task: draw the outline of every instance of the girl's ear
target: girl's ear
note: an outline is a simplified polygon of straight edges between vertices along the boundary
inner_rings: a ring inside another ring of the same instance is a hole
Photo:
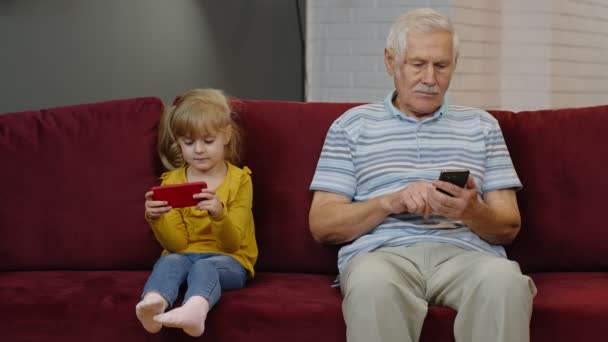
[[[228,145],[231,139],[232,133],[232,126],[230,125],[228,125],[224,131],[225,137],[224,145]]]

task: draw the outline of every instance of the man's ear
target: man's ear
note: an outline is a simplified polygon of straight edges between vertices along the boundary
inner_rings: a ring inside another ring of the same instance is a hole
[[[395,58],[392,52],[388,48],[384,48],[384,61],[387,73],[392,77],[394,76],[394,72],[395,72],[394,68],[394,64]]]

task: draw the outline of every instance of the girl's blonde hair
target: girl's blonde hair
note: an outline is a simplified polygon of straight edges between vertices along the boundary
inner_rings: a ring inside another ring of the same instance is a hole
[[[177,138],[182,137],[201,138],[210,134],[221,132],[228,134],[230,138],[229,142],[225,147],[225,159],[234,164],[239,163],[239,149],[241,138],[240,132],[232,116],[233,114],[228,100],[222,91],[215,89],[192,89],[181,96],[175,103],[163,113],[160,122],[158,144],[158,152],[162,163],[169,171],[186,165],[181,150]]]

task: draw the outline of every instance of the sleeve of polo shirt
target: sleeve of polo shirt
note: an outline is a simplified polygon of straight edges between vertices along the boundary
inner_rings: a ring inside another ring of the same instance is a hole
[[[332,125],[328,131],[318,162],[313,179],[310,186],[310,190],[316,191],[317,190],[326,191],[343,195],[353,199],[356,189],[355,171],[353,157],[353,139],[343,127],[340,120],[336,120]]]
[[[497,120],[493,118],[486,128],[485,136],[486,152],[485,172],[483,184],[481,189],[483,193],[496,190],[511,188],[515,190],[520,190],[522,185],[517,175],[502,133],[501,129]]]

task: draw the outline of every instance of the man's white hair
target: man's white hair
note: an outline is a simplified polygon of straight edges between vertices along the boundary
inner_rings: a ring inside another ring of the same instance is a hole
[[[395,60],[402,60],[406,54],[407,48],[407,37],[409,32],[426,33],[444,31],[452,34],[453,46],[453,53],[454,63],[457,60],[459,52],[459,44],[458,37],[455,31],[451,20],[446,16],[430,8],[420,8],[402,14],[392,26],[388,35],[386,43],[386,47],[394,54]]]

